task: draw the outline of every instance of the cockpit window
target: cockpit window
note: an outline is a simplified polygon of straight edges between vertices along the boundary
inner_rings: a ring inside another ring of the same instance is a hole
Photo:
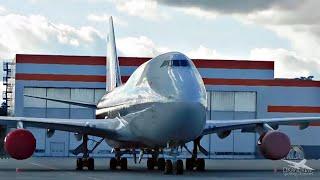
[[[189,62],[186,60],[180,60],[180,66],[189,66]]]
[[[170,66],[171,67],[173,66],[176,67],[180,66],[187,67],[191,65],[189,63],[188,60],[167,60],[165,61],[164,61],[160,67]]]
[[[165,67],[169,66],[169,61],[164,61],[160,67]]]

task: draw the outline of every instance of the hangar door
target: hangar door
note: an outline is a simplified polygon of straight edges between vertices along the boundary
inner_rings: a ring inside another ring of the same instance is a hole
[[[208,98],[210,98],[210,102],[208,108],[210,119],[215,120],[226,120],[249,119],[256,118],[256,92],[237,92],[217,91],[213,91],[208,94]],[[255,150],[256,138],[254,133],[241,133],[240,130],[234,130],[229,136],[224,139],[220,139],[216,134],[211,135],[210,142],[210,149],[212,154],[217,157],[228,158],[236,158],[238,157],[242,158],[245,156],[251,157],[255,155]]]
[[[25,117],[36,117],[59,118],[73,118],[71,119],[95,118],[95,114],[94,110],[87,108],[82,107],[63,103],[40,99],[33,98],[29,97],[24,97],[24,107],[23,112]],[[34,128],[29,128],[35,136],[37,140],[37,144],[36,155],[41,156],[72,156],[70,151],[76,148],[81,142],[77,141],[73,133],[66,132],[60,131],[56,131],[54,135],[50,138],[46,137],[46,130],[42,129]],[[58,98],[62,98],[68,100],[76,100],[86,102],[93,102],[97,103],[100,99],[105,93],[105,89],[72,88],[48,88],[28,87],[24,87],[24,94],[27,94],[45,97]],[[93,155],[97,156],[102,154],[106,154],[106,149],[111,149],[103,142],[96,150]],[[90,140],[89,147],[94,145]],[[96,138],[97,140],[101,138]]]

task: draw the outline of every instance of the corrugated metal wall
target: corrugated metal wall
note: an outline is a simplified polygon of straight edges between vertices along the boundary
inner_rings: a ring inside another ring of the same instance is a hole
[[[211,102],[211,106],[209,103],[210,110],[209,108],[211,120],[223,120],[246,119],[251,119],[256,118],[256,92],[249,92],[241,91],[243,92],[227,91],[210,91]],[[228,158],[247,157],[251,157],[255,155],[255,145],[256,143],[255,134],[246,133],[246,134],[240,132],[240,130],[232,132],[229,136],[224,139],[220,139],[217,135],[211,135],[211,141],[210,145],[211,153],[217,158]]]

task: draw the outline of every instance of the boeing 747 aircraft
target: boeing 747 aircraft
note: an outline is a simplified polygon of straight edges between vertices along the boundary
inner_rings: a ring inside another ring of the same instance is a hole
[[[203,171],[205,167],[205,160],[198,157],[198,151],[209,154],[200,144],[201,137],[215,132],[221,139],[227,137],[232,130],[240,129],[244,132],[256,132],[260,134],[258,145],[264,157],[268,159],[277,160],[286,157],[291,147],[290,140],[286,134],[276,130],[279,125],[298,124],[302,129],[308,127],[310,122],[320,122],[320,117],[280,118],[217,121],[215,120],[206,121],[206,104],[207,100],[205,86],[199,73],[192,61],[185,55],[179,52],[169,52],[158,56],[146,62],[137,68],[125,84],[121,82],[112,18],[110,18],[110,31],[108,36],[107,59],[107,92],[97,104],[44,97],[24,95],[30,97],[66,103],[96,109],[96,119],[64,119],[21,117],[0,117],[0,125],[15,129],[7,134],[4,141],[5,150],[14,159],[22,160],[31,157],[36,148],[36,140],[32,133],[25,128],[30,127],[42,128],[47,129],[47,137],[52,136],[56,130],[74,132],[77,138],[82,141],[81,145],[72,152],[77,155],[83,154],[82,158],[77,158],[77,169],[82,170],[84,166],[90,170],[94,170],[94,160],[90,155],[93,149],[89,150],[87,144],[89,135],[101,137],[101,141],[96,143],[96,147],[104,140],[112,147],[115,157],[110,159],[110,168],[114,170],[118,168],[123,170],[127,169],[127,158],[123,157],[124,154],[132,154],[135,162],[140,161],[144,155],[149,156],[147,163],[148,169],[154,169],[155,167],[168,173],[182,174],[184,169],[183,160],[176,158],[179,154],[178,148],[183,147],[187,148],[185,144],[192,141],[194,145],[193,150],[188,150],[192,156],[186,159],[186,169]],[[165,159],[162,154],[167,151],[172,158]],[[137,160],[136,149],[141,153]],[[210,125],[210,128],[205,128],[206,123]]]

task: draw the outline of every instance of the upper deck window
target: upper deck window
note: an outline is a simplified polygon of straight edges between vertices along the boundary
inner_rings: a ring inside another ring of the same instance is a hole
[[[167,60],[163,62],[161,66],[161,67],[168,66],[173,67],[171,66],[177,67],[179,66],[186,67],[190,66],[189,62],[187,61],[189,60]]]

